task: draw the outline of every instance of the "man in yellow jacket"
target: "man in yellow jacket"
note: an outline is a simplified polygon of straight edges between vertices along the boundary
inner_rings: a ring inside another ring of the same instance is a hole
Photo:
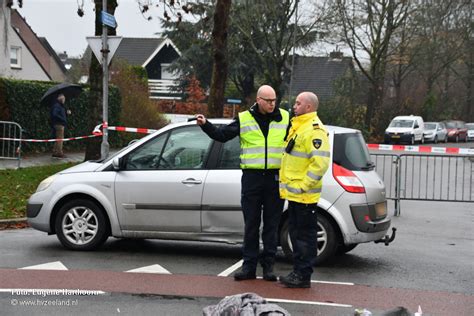
[[[317,254],[317,203],[320,197],[322,186],[322,178],[328,168],[330,155],[330,148],[327,131],[316,113],[319,103],[317,96],[310,92],[302,92],[297,97],[293,108],[295,116],[291,121],[291,126],[286,139],[286,146],[281,165],[280,174],[280,198],[288,200],[289,224],[289,231],[293,249],[294,268],[289,275],[280,277],[280,282],[284,285],[291,288],[309,288],[311,285],[310,281]]]

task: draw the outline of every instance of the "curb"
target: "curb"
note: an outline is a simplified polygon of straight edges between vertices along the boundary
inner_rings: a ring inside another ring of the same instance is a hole
[[[0,230],[14,229],[18,229],[25,228],[29,227],[29,226],[27,222],[27,218],[14,218],[10,219],[0,219]]]

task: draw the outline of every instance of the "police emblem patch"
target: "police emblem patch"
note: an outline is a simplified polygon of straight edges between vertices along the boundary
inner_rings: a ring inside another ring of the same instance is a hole
[[[317,149],[319,149],[320,148],[322,144],[322,140],[320,139],[313,139],[313,146]]]

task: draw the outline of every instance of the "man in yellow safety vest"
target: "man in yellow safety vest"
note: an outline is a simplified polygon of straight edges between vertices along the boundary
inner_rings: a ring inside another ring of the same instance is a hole
[[[317,205],[321,193],[323,176],[328,168],[330,155],[330,147],[327,131],[317,115],[317,111],[319,103],[317,96],[310,92],[302,92],[297,97],[293,108],[295,116],[291,121],[291,126],[286,139],[287,144],[283,155],[280,173],[280,198],[288,200],[289,230],[293,251],[294,266],[292,271],[289,275],[280,277],[280,282],[287,287],[294,288],[309,288],[311,285],[310,281],[317,254]]]
[[[264,249],[259,259],[263,269],[263,279],[269,281],[278,281],[273,269],[277,247],[278,229],[284,202],[279,196],[278,177],[284,145],[284,140],[289,122],[289,116],[288,112],[276,106],[276,93],[272,87],[265,85],[258,88],[256,102],[249,110],[240,113],[230,124],[217,127],[211,123],[201,114],[196,115],[197,123],[209,137],[221,142],[225,142],[240,135],[240,166],[243,172],[241,182],[241,203],[245,226],[243,248],[242,246],[243,260],[242,269],[233,275],[236,281],[255,279],[259,253],[259,229],[263,210],[263,228],[262,237]]]

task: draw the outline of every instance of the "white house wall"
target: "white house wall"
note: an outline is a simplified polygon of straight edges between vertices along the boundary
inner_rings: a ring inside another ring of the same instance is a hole
[[[19,36],[11,26],[10,21],[10,11],[4,7],[4,1],[0,0],[2,4],[0,15],[0,30],[2,30],[0,37],[0,51],[1,49],[0,58],[0,77],[13,78],[11,79],[34,80],[49,81],[51,80],[43,69],[23,42]],[[21,47],[21,68],[12,68],[10,65],[10,46]],[[5,39],[4,27],[8,26],[8,33]],[[6,16],[8,20],[4,20]],[[5,16],[4,12],[8,13]]]

